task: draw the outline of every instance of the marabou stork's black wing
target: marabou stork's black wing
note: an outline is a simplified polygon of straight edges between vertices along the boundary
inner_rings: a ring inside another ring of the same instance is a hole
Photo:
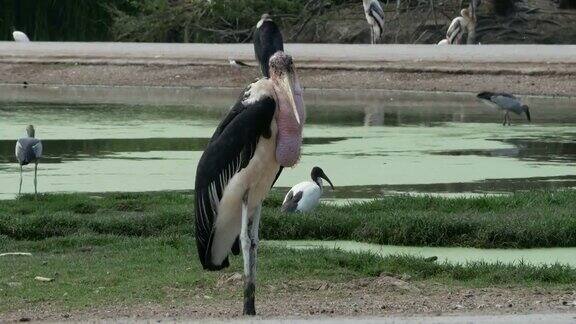
[[[264,77],[269,77],[269,58],[278,51],[284,51],[282,34],[278,26],[272,20],[265,20],[260,26],[256,28],[254,35],[254,47],[256,58],[260,65],[262,73]]]
[[[218,270],[227,267],[229,263],[227,258],[220,264],[213,264],[211,260],[211,249],[214,232],[214,225],[218,216],[217,211],[219,202],[228,183],[233,176],[243,168],[247,166],[253,156],[260,137],[269,138],[271,134],[270,124],[274,115],[276,105],[272,96],[264,95],[257,99],[249,98],[250,94],[249,88],[244,92],[245,96],[240,98],[217,128],[211,140],[199,161],[196,174],[195,189],[195,218],[197,247],[201,263],[205,269]],[[237,252],[238,248],[237,243],[231,248]]]

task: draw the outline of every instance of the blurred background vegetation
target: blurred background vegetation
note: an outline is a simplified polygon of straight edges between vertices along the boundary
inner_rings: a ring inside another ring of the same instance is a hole
[[[345,43],[366,43],[369,39],[369,32],[364,16],[361,0],[0,0],[0,40],[10,40],[12,27],[28,34],[32,41],[122,41],[145,42],[250,42],[255,24],[264,12],[270,12],[282,28],[285,39],[290,42]],[[576,8],[576,0],[483,0],[479,9],[477,34],[481,43],[576,43],[576,14],[572,8]],[[460,8],[467,6],[469,0],[381,0],[387,15],[386,30],[383,43],[435,43],[443,38],[448,25],[452,19],[459,15]]]

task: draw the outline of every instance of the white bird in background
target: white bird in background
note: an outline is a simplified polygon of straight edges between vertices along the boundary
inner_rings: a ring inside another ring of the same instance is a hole
[[[451,23],[447,31],[446,37],[449,44],[463,44],[464,34],[468,33],[475,28],[475,23],[473,19],[470,14],[468,9],[461,9],[461,17],[456,17]]]
[[[445,38],[443,39],[440,41],[439,41],[437,45],[450,45],[449,41],[447,41],[449,40]]]
[[[15,155],[20,166],[20,179],[19,194],[21,194],[22,182],[22,176],[23,166],[31,163],[35,163],[34,184],[35,190],[35,194],[37,194],[37,168],[39,160],[42,156],[42,149],[43,149],[41,141],[35,137],[35,130],[33,125],[29,125],[26,129],[27,137],[22,138],[18,139],[16,144],[15,151]]]
[[[30,41],[27,35],[24,33],[20,31],[17,31],[13,28],[12,27],[13,33],[12,33],[14,40],[14,41],[19,42],[30,42]]]
[[[323,170],[319,167],[313,167],[311,174],[312,181],[307,181],[299,183],[292,187],[285,197],[282,205],[281,210],[285,212],[308,212],[314,209],[318,204],[323,192],[323,184],[322,179],[325,179],[330,185],[334,189],[333,185]]]
[[[231,59],[229,62],[230,66],[237,69],[241,69],[243,67],[248,67],[249,65],[243,62],[236,60]]]
[[[371,43],[373,44],[377,43],[380,39],[383,33],[384,21],[384,12],[378,0],[363,0],[363,5],[365,14],[367,21],[371,28]]]

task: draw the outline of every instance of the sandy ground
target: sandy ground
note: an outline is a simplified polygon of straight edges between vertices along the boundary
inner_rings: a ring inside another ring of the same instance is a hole
[[[538,45],[516,46],[475,46],[387,45],[287,44],[287,48],[295,57],[303,85],[310,88],[337,89],[373,89],[476,92],[481,91],[504,91],[521,94],[572,96],[576,94],[576,46],[542,46]],[[221,86],[242,88],[260,75],[253,59],[253,50],[250,44],[130,44],[108,43],[37,43],[27,46],[11,42],[0,42],[0,83],[19,83],[130,86]],[[242,59],[254,66],[238,70],[231,68],[227,62],[229,58]]]
[[[548,314],[576,314],[576,291],[575,287],[550,289],[510,287],[496,288],[468,288],[454,287],[438,283],[418,282],[411,282],[410,278],[398,278],[382,274],[379,278],[360,279],[345,283],[333,283],[322,281],[309,281],[280,283],[259,288],[257,295],[257,310],[262,318],[303,318],[307,319],[320,318],[406,316],[418,315],[436,317],[441,315]],[[238,275],[223,275],[215,291],[208,293],[204,290],[198,289],[190,292],[186,298],[182,298],[181,291],[176,298],[169,293],[164,304],[148,303],[139,305],[113,306],[93,308],[78,311],[54,310],[57,306],[49,305],[13,311],[0,317],[9,321],[17,321],[21,319],[46,320],[68,320],[72,321],[98,319],[151,319],[174,320],[210,318],[219,319],[238,318],[242,309],[241,300],[242,277]]]

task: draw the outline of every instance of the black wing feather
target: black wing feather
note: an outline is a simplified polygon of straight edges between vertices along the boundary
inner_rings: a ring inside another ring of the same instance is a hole
[[[217,128],[211,140],[200,159],[197,167],[195,188],[196,236],[197,247],[201,263],[205,269],[218,270],[229,265],[227,258],[221,265],[211,264],[211,248],[214,230],[214,226],[217,216],[217,205],[223,195],[224,190],[230,179],[243,168],[247,166],[254,153],[260,137],[270,138],[271,134],[270,126],[275,110],[275,101],[270,97],[264,97],[245,106],[241,97]],[[238,250],[235,246],[233,250]]]
[[[284,51],[282,34],[278,26],[272,21],[268,20],[263,22],[261,26],[257,28],[254,34],[254,47],[256,58],[260,65],[264,77],[269,77],[269,58],[278,51]]]

